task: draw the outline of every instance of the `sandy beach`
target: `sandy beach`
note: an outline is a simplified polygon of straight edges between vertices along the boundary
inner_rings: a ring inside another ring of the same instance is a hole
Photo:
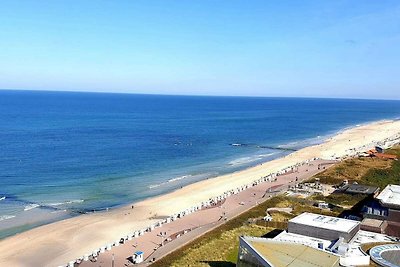
[[[114,257],[114,266],[134,266],[129,258],[136,251],[143,251],[145,260],[142,264],[136,266],[145,266],[152,263],[154,259],[157,260],[201,235],[223,224],[225,221],[235,217],[271,197],[275,195],[280,194],[288,190],[288,185],[293,185],[296,181],[300,182],[307,179],[338,162],[331,160],[316,160],[298,167],[293,171],[278,176],[270,181],[257,184],[224,199],[217,204],[186,215],[181,218],[168,223],[164,224],[145,234],[134,238],[125,240],[124,243],[112,248],[112,249],[99,254],[96,259],[91,257],[88,261],[83,261],[78,265],[74,265],[81,267],[89,267],[112,266],[112,260]]]
[[[257,180],[287,168],[313,159],[334,160],[352,156],[369,149],[376,145],[389,147],[399,142],[400,134],[400,121],[380,121],[346,130],[320,144],[302,149],[287,156],[240,171],[195,183],[170,193],[106,212],[88,214],[57,222],[27,231],[0,241],[0,266],[63,266],[69,262],[92,252],[133,232],[145,228],[161,219],[178,213],[207,200],[252,183]],[[261,191],[274,185],[288,185],[292,179],[285,179],[285,175],[277,177],[275,182],[265,182]]]

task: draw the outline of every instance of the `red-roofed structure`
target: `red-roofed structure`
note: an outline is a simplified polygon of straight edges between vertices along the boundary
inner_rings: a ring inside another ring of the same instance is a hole
[[[397,156],[395,155],[389,154],[379,153],[375,153],[374,156],[378,158],[387,159],[397,160]]]

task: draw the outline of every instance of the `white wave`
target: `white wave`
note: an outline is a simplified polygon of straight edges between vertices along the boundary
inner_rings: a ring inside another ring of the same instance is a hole
[[[3,200],[7,199],[6,198],[5,196],[1,197],[0,196],[0,201]]]
[[[238,143],[232,143],[231,146],[242,146],[242,144]]]
[[[167,180],[169,181],[167,182],[171,182],[178,181],[189,177],[192,175],[185,175],[177,177]]]
[[[0,221],[1,221],[13,218],[16,216],[12,215],[3,215],[1,216],[0,217]]]
[[[260,158],[262,157],[244,157],[240,158],[230,161],[228,164],[233,166],[238,165],[240,165],[252,162],[258,160],[262,159]]]
[[[184,176],[180,176],[173,178],[172,178],[164,182],[158,184],[150,185],[149,188],[152,189],[165,185],[171,183],[181,180],[191,177],[193,177],[193,175],[182,175]]]
[[[58,202],[54,203],[50,203],[44,205],[51,206],[59,206],[64,204],[64,202]]]
[[[65,209],[61,210],[57,210],[50,212],[52,213],[56,213],[67,212],[67,210]]]
[[[250,163],[261,160],[265,158],[273,155],[277,153],[275,152],[271,152],[273,153],[261,154],[255,156],[249,157],[251,156],[239,158],[231,161],[228,164],[232,166],[241,165],[247,164]]]
[[[34,209],[38,207],[40,207],[40,205],[38,204],[30,204],[24,207],[24,211],[28,211]]]
[[[263,154],[262,154],[258,156],[265,158],[263,157],[268,157],[273,155],[277,153],[275,152],[271,152],[273,153]]]
[[[58,206],[72,204],[77,203],[81,203],[85,201],[81,199],[77,199],[79,200],[73,200],[61,202],[51,203],[45,205],[52,206]]]
[[[278,145],[278,148],[289,149],[297,149],[305,147],[319,144],[323,142],[333,136],[332,134],[328,134],[324,135],[319,135],[315,137],[311,138],[304,139],[291,142],[284,144]]]

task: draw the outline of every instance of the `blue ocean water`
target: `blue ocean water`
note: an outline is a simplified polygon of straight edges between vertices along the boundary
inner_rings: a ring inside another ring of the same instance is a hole
[[[382,119],[400,118],[400,101],[280,98],[209,97],[144,95],[58,92],[0,91],[0,238],[39,224],[89,211],[110,208],[167,192],[186,184],[220,174],[237,170],[290,153],[292,149],[296,149],[322,141],[323,137],[354,125]],[[35,214],[45,219],[30,220]],[[42,212],[48,212],[51,216],[42,216]],[[25,215],[34,211],[33,215]]]

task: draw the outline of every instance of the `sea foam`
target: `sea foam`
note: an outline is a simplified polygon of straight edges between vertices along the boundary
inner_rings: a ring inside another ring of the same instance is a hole
[[[164,182],[159,183],[159,184],[150,185],[149,188],[152,189],[168,184],[174,182],[185,179],[193,176],[191,175],[182,175],[184,176],[180,176],[173,178],[172,178]]]
[[[38,204],[30,204],[24,207],[24,211],[28,211],[34,209],[38,207],[40,207],[40,205]]]
[[[62,202],[58,202],[46,204],[48,206],[58,206],[72,204],[77,203],[81,203],[85,201],[81,199],[76,199],[78,200],[71,200]]]
[[[15,217],[17,216],[11,215],[1,215],[0,217],[0,221],[7,220]]]
[[[271,156],[277,153],[271,152],[273,153],[262,154],[253,156],[243,157],[233,160],[228,163],[228,165],[233,166],[248,164],[253,162],[258,161]]]

